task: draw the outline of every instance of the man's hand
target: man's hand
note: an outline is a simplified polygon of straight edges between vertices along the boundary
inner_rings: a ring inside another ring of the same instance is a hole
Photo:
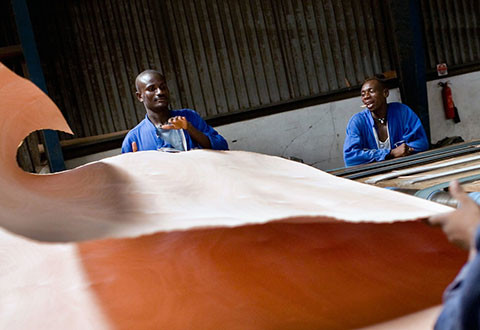
[[[189,126],[189,123],[185,116],[176,116],[168,119],[168,123],[164,125],[161,126],[162,129],[181,129],[188,130]]]
[[[409,155],[414,151],[413,148],[410,147],[404,143],[399,146],[395,148],[390,151],[390,157],[393,158],[397,158]]]
[[[168,119],[168,123],[160,127],[163,129],[183,129],[187,131],[192,139],[198,142],[202,148],[211,149],[211,143],[209,139],[205,134],[198,130],[192,125],[190,123],[184,116],[176,116]]]
[[[470,249],[474,250],[475,246],[474,237],[477,226],[480,224],[480,208],[463,190],[457,180],[451,182],[449,190],[452,197],[454,197],[459,203],[458,209],[449,213],[431,217],[428,221],[433,225],[441,226],[447,237],[450,241],[466,249]]]

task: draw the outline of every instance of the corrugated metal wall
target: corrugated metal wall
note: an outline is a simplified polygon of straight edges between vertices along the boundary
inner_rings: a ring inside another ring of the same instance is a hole
[[[446,63],[451,68],[468,64],[480,62],[480,1],[476,0],[457,0],[453,1],[445,0],[420,0],[424,22],[426,53],[427,68],[435,70],[438,63]]]
[[[136,74],[147,68],[155,68],[164,72],[171,90],[173,108],[187,107],[195,109],[207,118],[281,103],[290,100],[305,98],[357,85],[368,75],[393,69],[386,33],[382,0],[361,1],[357,0],[175,0],[153,1],[109,0],[55,1],[48,4],[31,0],[29,5],[50,94],[64,112],[68,121],[78,137],[89,136],[129,129],[144,117],[144,110],[134,97],[133,82]]]
[[[313,97],[357,86],[366,76],[395,69],[392,60],[393,44],[388,34],[389,27],[385,19],[385,2],[381,0],[104,0],[49,1],[48,5],[40,1],[28,0],[31,15],[50,95],[62,110],[77,137],[86,137],[130,129],[144,117],[144,107],[135,100],[133,82],[137,73],[147,68],[155,68],[165,73],[171,91],[173,108],[188,107],[196,109],[206,118],[231,114]],[[424,22],[427,68],[434,70],[437,63],[446,62],[451,68],[480,63],[480,1],[420,0]],[[0,3],[0,47],[18,43],[9,1]],[[33,150],[40,137],[34,136],[23,146],[18,158],[25,169],[33,171],[40,161],[37,156],[28,156],[27,148]],[[21,62],[9,63],[20,73],[25,72]]]

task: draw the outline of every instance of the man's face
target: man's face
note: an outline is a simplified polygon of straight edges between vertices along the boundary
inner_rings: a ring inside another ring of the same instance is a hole
[[[365,105],[370,111],[375,111],[381,108],[386,103],[386,99],[388,95],[388,89],[383,88],[379,82],[375,80],[371,80],[364,83],[361,89],[361,97],[362,101]]]
[[[144,103],[145,107],[150,110],[154,111],[158,109],[167,108],[169,101],[169,92],[164,78],[158,74],[146,74],[142,76],[139,82],[139,90],[136,94],[140,102]]]

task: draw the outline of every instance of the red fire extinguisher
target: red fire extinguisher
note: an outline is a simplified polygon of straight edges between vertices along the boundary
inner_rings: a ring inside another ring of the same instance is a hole
[[[438,85],[442,87],[442,94],[444,106],[445,115],[447,119],[453,119],[455,123],[456,123],[460,122],[459,113],[458,115],[458,110],[455,106],[453,101],[452,92],[451,88],[448,86],[450,82],[446,81],[448,82],[439,82]]]

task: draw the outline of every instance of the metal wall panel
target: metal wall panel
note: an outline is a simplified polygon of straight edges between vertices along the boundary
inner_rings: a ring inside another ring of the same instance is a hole
[[[480,63],[480,1],[476,0],[420,0],[424,23],[427,68],[434,70],[438,63],[447,63],[449,68],[459,67],[470,64],[476,64]]]
[[[29,5],[50,94],[62,110],[77,137],[91,136],[130,129],[143,118],[145,111],[135,97],[133,84],[136,74],[147,68],[157,69],[165,73],[172,97],[172,106],[193,108],[206,118],[230,114],[316,96],[359,85],[366,76],[393,69],[387,37],[383,0],[163,0],[97,0],[53,1],[47,6],[41,2],[30,0]]]

